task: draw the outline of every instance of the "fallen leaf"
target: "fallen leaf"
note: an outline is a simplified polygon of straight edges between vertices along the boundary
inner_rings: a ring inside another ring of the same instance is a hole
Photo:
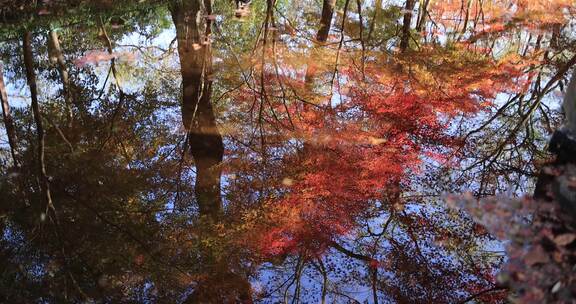
[[[282,184],[286,186],[292,186],[294,183],[295,182],[291,179],[289,178],[285,178],[282,180]]]
[[[558,292],[562,287],[562,283],[563,282],[559,281],[552,287],[551,293],[553,293],[553,294]]]
[[[531,266],[535,264],[543,264],[548,262],[549,260],[548,254],[546,253],[542,247],[538,245],[538,246],[533,247],[531,251],[524,257],[525,261],[525,263],[529,266]]]
[[[49,15],[52,13],[45,8],[43,8],[39,10],[38,13],[39,16],[48,15]]]
[[[555,244],[559,246],[565,246],[571,243],[575,240],[576,240],[576,234],[572,233],[565,233],[567,234],[562,234],[555,237],[554,240]]]

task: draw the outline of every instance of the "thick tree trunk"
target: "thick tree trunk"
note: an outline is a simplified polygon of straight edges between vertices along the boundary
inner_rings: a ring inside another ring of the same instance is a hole
[[[320,27],[318,31],[316,36],[316,40],[319,44],[323,44],[327,42],[328,37],[331,27],[335,5],[336,0],[324,0],[323,3],[322,12],[320,22]],[[307,92],[312,92],[317,68],[313,65],[311,60],[307,67],[305,75],[305,87]],[[314,57],[314,54],[310,55]]]
[[[576,137],[576,72],[574,72],[569,83],[566,94],[564,98],[563,104],[563,108],[565,115],[565,123],[563,127],[563,131],[573,137]],[[576,155],[573,156],[576,158]]]
[[[403,20],[402,33],[400,44],[400,48],[401,52],[406,52],[404,51],[408,48],[410,37],[410,33],[413,11],[416,0],[407,0],[405,6],[405,11]]]
[[[39,107],[37,87],[31,43],[31,33],[26,31],[23,37],[24,62],[27,80],[30,89],[31,99],[31,106],[36,127],[37,137],[38,171],[39,169],[41,191],[44,197],[44,204],[42,208],[46,214],[49,210],[54,208],[53,207],[48,178],[47,176],[45,162],[45,135],[43,125],[41,112]]]
[[[320,28],[317,33],[316,40],[320,43],[324,43],[327,41],[328,35],[330,31],[334,10],[336,1],[334,0],[324,0],[323,3],[322,12],[320,22]]]
[[[2,112],[4,124],[6,131],[10,148],[11,154],[13,159],[14,167],[19,167],[19,161],[16,148],[17,140],[13,119],[10,112],[10,108],[7,91],[5,85],[3,75],[3,66],[0,62],[0,100],[2,104]]]
[[[201,35],[200,27],[196,20],[203,20],[201,13],[201,1],[191,1],[172,9],[172,17],[175,24],[178,44],[178,51],[180,58],[183,87],[182,120],[189,137],[189,146],[196,165],[196,177],[195,192],[201,215],[205,215],[217,220],[222,211],[222,203],[220,195],[221,164],[224,150],[222,138],[217,127],[211,101],[212,86],[211,73],[212,66],[211,47],[206,38],[209,33],[210,25],[206,25],[205,35]]]
[[[222,202],[220,190],[222,170],[221,166],[224,150],[223,139],[217,127],[214,111],[211,103],[212,85],[212,67],[211,46],[208,40],[211,32],[211,21],[203,16],[211,14],[211,0],[193,0],[172,6],[171,13],[176,29],[181,69],[183,90],[182,115],[183,123],[188,133],[190,151],[194,159],[196,167],[195,193],[201,216],[207,218],[209,225],[220,222],[222,218]],[[229,261],[218,257],[212,252],[213,248],[205,248],[199,253],[202,257],[206,273],[205,278],[198,282],[193,293],[186,299],[184,303],[235,303],[235,299],[240,299],[242,303],[252,303],[250,284],[246,278],[230,270]],[[212,233],[211,229],[207,229],[208,237]],[[201,20],[199,25],[196,20]]]
[[[571,185],[570,181],[576,178],[576,71],[572,76],[565,95],[563,104],[563,108],[565,115],[565,122],[562,128],[554,133],[549,144],[549,151],[555,155],[555,159],[549,166],[552,170],[542,170],[538,178],[534,194],[534,198],[547,201],[557,201],[565,212],[571,216],[573,222],[576,222],[576,192]]]

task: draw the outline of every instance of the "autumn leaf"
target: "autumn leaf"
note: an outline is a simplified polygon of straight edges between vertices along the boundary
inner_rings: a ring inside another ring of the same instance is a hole
[[[556,236],[554,239],[554,243],[559,246],[565,246],[571,243],[575,240],[576,240],[576,234],[572,233],[567,233]]]
[[[549,261],[549,257],[548,255],[540,245],[536,245],[536,246],[532,248],[532,249],[525,257],[525,263],[529,266],[531,266],[537,264],[544,264],[548,262]]]

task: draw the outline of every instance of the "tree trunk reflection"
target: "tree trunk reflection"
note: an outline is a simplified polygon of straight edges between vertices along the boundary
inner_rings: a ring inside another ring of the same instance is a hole
[[[212,226],[222,222],[223,211],[220,187],[222,170],[221,165],[224,149],[222,137],[217,127],[213,107],[211,103],[212,87],[212,61],[210,39],[211,20],[205,16],[211,14],[211,0],[197,1],[176,4],[171,10],[172,18],[176,27],[176,31],[181,68],[183,92],[182,111],[182,120],[187,131],[189,148],[194,160],[196,168],[195,194],[198,205],[201,222],[205,223],[206,232],[200,239],[207,239],[217,232]],[[205,246],[200,253],[204,278],[194,287],[194,291],[188,298],[185,303],[251,303],[250,285],[246,278],[232,271],[228,261],[224,259],[212,248]]]

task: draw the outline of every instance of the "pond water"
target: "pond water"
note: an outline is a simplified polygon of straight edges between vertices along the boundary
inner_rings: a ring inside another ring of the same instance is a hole
[[[574,63],[574,7],[570,1],[405,1],[361,0],[143,1],[0,0],[0,62],[3,120],[0,142],[0,303],[501,303],[509,295],[496,276],[506,261],[506,236],[499,235],[498,218],[479,219],[445,201],[463,200],[475,209],[475,199],[496,195],[511,197],[532,194],[541,163],[548,158],[545,147],[552,132],[561,125],[560,101]]]

